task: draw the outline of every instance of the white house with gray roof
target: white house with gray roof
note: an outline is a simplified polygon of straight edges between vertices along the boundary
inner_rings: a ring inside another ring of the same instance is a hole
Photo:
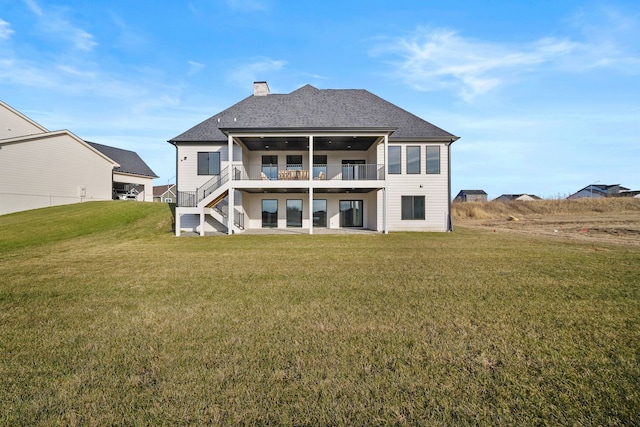
[[[155,175],[136,153],[98,144],[86,142],[68,130],[50,131],[0,100],[0,215],[32,209],[87,201],[112,200],[114,189],[121,185],[138,186],[142,191],[144,200],[152,201],[152,181]]]
[[[308,84],[288,94],[271,94],[266,82],[255,82],[252,95],[170,140],[176,149],[177,186],[176,235],[188,230],[202,235],[210,231],[223,231],[230,234],[260,228],[301,229],[311,235],[315,229],[362,228],[386,233],[392,231],[451,231],[450,206],[450,147],[457,137],[365,90],[320,90]]]

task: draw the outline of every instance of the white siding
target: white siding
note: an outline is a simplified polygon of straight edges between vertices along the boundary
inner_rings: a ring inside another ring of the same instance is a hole
[[[228,145],[216,144],[179,144],[177,150],[177,181],[179,191],[194,191],[212,178],[210,175],[198,175],[197,162],[197,152],[220,152],[221,166],[221,170],[228,166]],[[240,146],[234,145],[234,164],[240,164],[242,160],[242,152]]]
[[[90,200],[110,200],[112,196],[112,176],[113,164],[83,143],[66,133],[57,133],[49,136],[0,145],[0,214],[63,204],[75,203]]]
[[[449,205],[448,194],[448,149],[444,144],[408,142],[406,143],[390,143],[389,146],[396,145],[401,145],[401,174],[390,174],[386,176],[387,189],[388,213],[387,222],[389,231],[446,231]],[[425,196],[426,211],[425,220],[401,220],[401,196]],[[406,150],[407,146],[421,146],[420,160],[421,174],[406,174]],[[440,145],[440,174],[426,174],[426,146],[433,146]],[[382,209],[382,202],[379,207]]]
[[[0,103],[0,139],[4,139],[15,138],[28,135],[39,134],[45,133],[47,131],[37,124],[1,102]]]

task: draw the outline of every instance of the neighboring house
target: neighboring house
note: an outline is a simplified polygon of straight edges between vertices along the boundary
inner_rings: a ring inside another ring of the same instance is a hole
[[[621,192],[629,191],[629,189],[618,184],[610,185],[592,184],[586,187],[567,197],[568,199],[587,198],[619,197]]]
[[[88,200],[110,200],[112,196],[112,172],[120,165],[69,131],[63,130],[52,132],[0,101],[0,214],[4,214],[50,206],[82,202]]]
[[[136,195],[136,200],[151,202],[153,201],[153,179],[158,177],[140,157],[136,152],[131,151],[86,141],[91,146],[119,164],[113,171],[113,190],[115,194],[127,193]]]
[[[462,202],[487,201],[487,193],[482,190],[461,190],[455,197],[454,201]]]
[[[154,202],[176,203],[177,197],[176,188],[175,184],[169,184],[167,185],[153,186],[153,198]]]
[[[493,201],[528,201],[541,200],[541,198],[535,195],[523,194],[504,194],[494,199]]]
[[[313,233],[314,228],[359,228],[384,232],[405,230],[428,231],[446,231],[451,229],[450,208],[450,147],[457,137],[365,90],[323,90],[307,85],[289,94],[270,94],[267,82],[254,82],[254,94],[170,140],[176,148],[178,202],[176,210],[176,236],[183,231],[194,231],[204,235],[205,231],[221,230],[230,234],[247,229],[270,228],[298,228]]]

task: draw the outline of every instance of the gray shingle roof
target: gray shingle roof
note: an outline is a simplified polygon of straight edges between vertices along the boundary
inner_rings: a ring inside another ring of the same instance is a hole
[[[138,154],[132,151],[126,150],[91,142],[85,141],[88,144],[120,165],[120,167],[115,169],[115,171],[157,178],[158,177],[140,157]]]
[[[228,141],[222,129],[360,129],[395,129],[389,139],[436,138],[457,140],[457,137],[377,96],[365,90],[350,89],[344,90],[329,89],[319,90],[309,84],[289,94],[271,94],[264,96],[250,96],[170,140],[172,142]]]

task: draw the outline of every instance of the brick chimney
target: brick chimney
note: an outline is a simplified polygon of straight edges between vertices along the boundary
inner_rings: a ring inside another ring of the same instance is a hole
[[[253,85],[254,89],[254,96],[265,96],[269,94],[269,89],[268,85],[266,81],[257,81],[256,83],[255,81]]]

